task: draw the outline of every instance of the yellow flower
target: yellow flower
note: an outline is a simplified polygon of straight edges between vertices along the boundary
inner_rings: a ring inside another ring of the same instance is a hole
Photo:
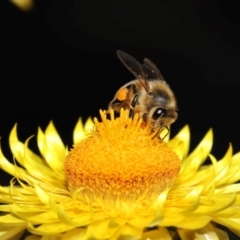
[[[122,110],[120,118],[107,120],[105,114],[101,112],[102,123],[95,120],[95,129],[89,135],[89,129],[94,126],[89,119],[87,128],[79,121],[74,131],[74,148],[69,152],[62,142],[52,122],[48,126],[44,133],[39,127],[37,141],[41,156],[37,155],[28,148],[29,138],[24,144],[18,140],[16,126],[12,130],[9,138],[10,148],[17,163],[11,164],[0,151],[0,167],[14,177],[8,187],[0,187],[0,212],[0,239],[19,239],[25,229],[32,233],[27,239],[32,240],[40,239],[44,240],[107,239],[127,239],[164,240],[173,239],[177,234],[181,240],[200,239],[228,239],[225,232],[216,227],[215,223],[220,223],[240,235],[240,184],[235,183],[240,180],[240,153],[233,155],[231,145],[223,158],[218,161],[210,153],[213,141],[212,131],[210,130],[192,153],[188,154],[190,141],[189,127],[185,127],[172,139],[166,143],[150,136],[148,127],[142,127],[141,120],[136,115],[133,120],[128,118],[128,112]],[[212,164],[202,165],[207,158],[211,160]]]

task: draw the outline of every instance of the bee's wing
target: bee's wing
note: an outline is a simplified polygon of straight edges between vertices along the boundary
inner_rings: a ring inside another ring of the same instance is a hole
[[[157,79],[164,80],[164,79],[161,73],[157,67],[152,61],[147,58],[145,58],[144,61],[144,66],[147,66],[151,71],[150,78],[155,79]]]
[[[118,56],[121,61],[132,73],[141,83],[148,93],[150,90],[150,88],[147,80],[148,76],[152,74],[152,73],[151,69],[147,66],[141,64],[134,58],[128,54],[119,50],[118,49],[117,54]]]

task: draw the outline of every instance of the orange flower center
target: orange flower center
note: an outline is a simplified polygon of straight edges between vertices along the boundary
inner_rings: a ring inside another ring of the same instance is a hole
[[[119,118],[114,118],[111,111],[111,120],[107,120],[105,114],[101,112],[102,123],[95,120],[96,129],[90,137],[77,144],[71,151],[66,158],[65,165],[65,171],[69,189],[74,192],[78,190],[78,197],[83,200],[90,199],[95,200],[99,198],[106,202],[118,200],[135,201],[139,198],[149,200],[156,197],[165,189],[171,186],[176,178],[180,168],[180,161],[176,154],[168,147],[166,143],[160,142],[159,138],[150,136],[148,127],[142,127],[142,120],[136,116],[132,119],[128,119],[128,111],[122,111]]]

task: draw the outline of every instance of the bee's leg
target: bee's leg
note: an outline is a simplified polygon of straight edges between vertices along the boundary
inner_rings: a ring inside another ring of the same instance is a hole
[[[135,94],[131,103],[130,108],[129,114],[129,118],[133,118],[134,114],[134,108],[136,105],[138,98],[138,94]]]
[[[160,139],[161,141],[159,142],[162,142],[170,132],[170,130],[168,126],[161,126],[156,132],[154,136],[153,135],[152,139],[156,137],[157,135]],[[161,132],[162,131],[164,131],[162,130],[166,128],[167,130],[167,132],[163,138],[160,138],[160,136],[159,136]]]
[[[147,120],[147,113],[143,113],[142,118],[144,123],[145,122],[146,124]]]
[[[161,128],[159,128],[155,133],[152,138],[153,140],[157,135],[160,139],[159,135],[161,131]]]
[[[131,107],[129,113],[129,118],[133,118],[134,114],[134,111]]]
[[[165,127],[167,130],[167,132],[163,138],[161,138],[161,142],[162,141],[166,138],[166,135],[167,137],[170,132],[170,130],[168,126],[165,126]],[[158,133],[160,134],[160,133],[162,130]]]

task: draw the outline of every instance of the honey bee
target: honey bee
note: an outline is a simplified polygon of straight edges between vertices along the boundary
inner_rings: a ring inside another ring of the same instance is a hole
[[[172,124],[176,120],[178,116],[177,109],[177,103],[174,94],[167,83],[165,81],[162,75],[159,70],[154,63],[149,60],[150,59],[145,58],[143,64],[141,64],[134,58],[128,54],[121,51],[117,51],[117,54],[122,63],[125,65],[136,78],[136,79],[129,82],[122,86],[116,93],[113,99],[109,104],[108,107],[118,113],[122,107],[124,109],[129,109],[129,117],[133,117],[137,112],[146,124],[150,123],[153,132],[156,131],[156,135],[160,133],[165,128],[168,130],[166,135],[164,137],[170,132],[168,126]]]

